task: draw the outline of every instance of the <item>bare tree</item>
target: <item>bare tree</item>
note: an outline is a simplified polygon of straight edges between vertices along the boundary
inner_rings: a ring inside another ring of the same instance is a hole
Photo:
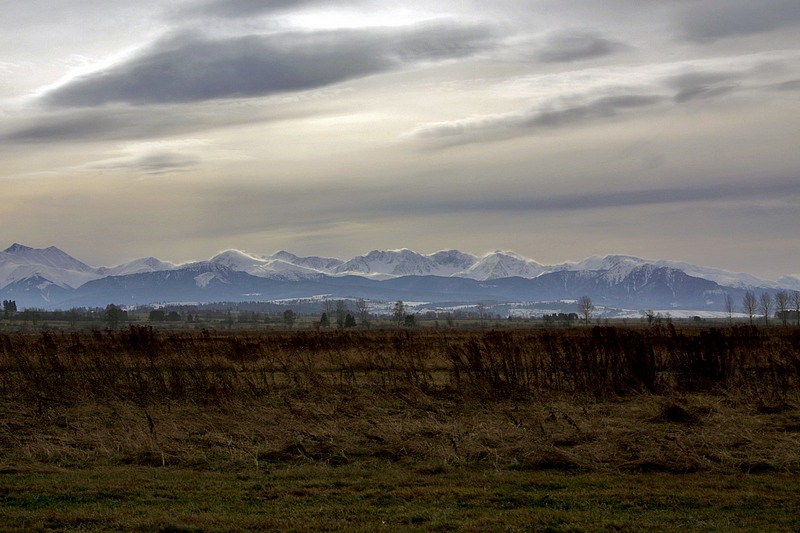
[[[773,302],[771,295],[765,292],[760,295],[758,310],[764,315],[765,325],[769,326],[769,315],[771,314]]]
[[[486,306],[483,302],[479,302],[476,306],[476,310],[479,318],[480,327],[482,328],[485,326],[486,310]]]
[[[406,315],[405,306],[402,300],[398,300],[394,306],[393,313],[393,317],[398,326],[402,325]]]
[[[335,304],[336,306],[335,312],[337,328],[342,329],[344,326],[345,322],[348,311],[347,303],[343,300],[337,300]]]
[[[800,327],[800,291],[793,291],[791,298],[792,307],[794,308],[796,321],[797,326]]]
[[[729,324],[732,324],[732,315],[734,311],[734,302],[732,297],[730,294],[726,294],[724,302],[725,310],[728,316]]]
[[[787,327],[789,306],[790,298],[786,291],[779,291],[775,296],[775,303],[778,316],[781,319],[783,327]]]
[[[369,327],[369,308],[367,303],[362,297],[356,301],[357,310],[361,326],[365,328]]]
[[[293,326],[296,320],[296,314],[293,310],[288,309],[283,312],[283,321],[288,329],[292,329]]]
[[[748,290],[744,295],[742,305],[744,311],[749,317],[750,325],[753,325],[753,319],[756,312],[757,306],[757,301],[755,296],[753,292]]]
[[[585,295],[580,298],[578,303],[580,314],[583,316],[585,324],[588,326],[589,321],[595,308],[592,301],[590,297]]]

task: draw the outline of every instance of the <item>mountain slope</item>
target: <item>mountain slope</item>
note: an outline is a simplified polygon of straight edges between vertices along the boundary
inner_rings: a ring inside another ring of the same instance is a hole
[[[59,309],[62,302],[74,293],[74,289],[57,285],[39,275],[35,275],[24,279],[13,282],[0,289],[0,300],[12,300],[17,303],[18,309],[28,308]]]

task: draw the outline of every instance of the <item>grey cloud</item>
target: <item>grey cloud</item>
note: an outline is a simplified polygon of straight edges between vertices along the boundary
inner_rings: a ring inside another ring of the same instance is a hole
[[[180,16],[191,15],[212,16],[232,19],[249,17],[267,14],[273,14],[302,8],[307,5],[315,5],[329,3],[324,0],[211,0],[195,5],[189,6],[179,11]]]
[[[620,208],[667,204],[682,204],[713,201],[750,200],[758,198],[782,198],[798,196],[796,180],[792,178],[772,178],[749,182],[723,183],[715,183],[702,185],[640,190],[589,191],[564,195],[539,195],[535,197],[492,198],[491,192],[479,199],[473,195],[463,198],[451,198],[447,200],[435,200],[415,199],[407,204],[397,203],[393,208],[402,211],[436,212],[441,213],[457,211],[462,212],[480,211],[484,212],[539,211],[563,211]]]
[[[764,91],[794,91],[800,88],[797,80],[777,81],[786,72],[793,72],[789,62],[773,61],[761,61],[743,65],[737,69],[726,66],[702,69],[694,65],[686,66],[676,74],[674,70],[667,74],[649,76],[650,80],[639,87],[615,88],[608,86],[595,90],[600,96],[586,96],[579,98],[558,98],[526,111],[423,124],[408,133],[405,137],[436,140],[438,148],[477,142],[491,141],[535,133],[539,131],[627,115],[637,110],[647,110],[663,104],[682,104],[698,100],[711,100],[731,93],[746,94],[757,100]]]
[[[44,143],[65,141],[74,142],[133,140],[199,131],[236,124],[285,120],[299,115],[279,109],[255,109],[251,106],[237,105],[226,107],[214,106],[213,110],[201,106],[182,106],[118,107],[73,109],[39,114],[18,123],[13,123],[0,130],[0,139],[8,143]],[[306,113],[314,112],[308,109]]]
[[[679,103],[697,99],[715,97],[735,90],[743,76],[739,73],[727,72],[688,72],[666,79],[666,85],[676,91],[674,98]]]
[[[133,158],[96,163],[89,168],[100,170],[132,170],[142,172],[148,174],[161,174],[187,170],[200,164],[201,160],[196,157],[172,151],[155,151]]]
[[[212,40],[195,35],[185,34],[160,41],[144,54],[126,63],[75,80],[55,90],[44,98],[53,106],[91,107],[112,103],[149,104],[191,102],[242,97],[255,97],[286,92],[313,89],[394,69],[418,62],[459,58],[479,53],[493,40],[494,32],[485,26],[427,25],[412,29],[350,30],[304,33],[291,33]]]
[[[586,104],[554,110],[538,110],[531,114],[523,121],[523,125],[530,127],[555,127],[577,122],[581,122],[594,118],[613,117],[623,110],[652,106],[660,102],[662,98],[656,95],[634,94],[615,95],[600,97]]]
[[[569,62],[595,58],[609,55],[623,48],[621,44],[604,38],[594,33],[582,32],[567,32],[553,35],[549,38],[537,55],[539,61],[551,63]]]
[[[771,89],[781,91],[796,91],[800,90],[800,79],[796,79],[783,82],[777,83],[770,86]]]
[[[49,142],[58,140],[83,141],[100,137],[111,131],[119,131],[116,126],[123,127],[124,123],[112,116],[94,113],[84,114],[71,113],[67,115],[52,116],[43,118],[35,118],[8,130],[0,134],[0,139],[10,143],[21,142],[25,143],[32,142]]]
[[[800,3],[796,0],[726,0],[722,2],[708,2],[698,5],[692,3],[684,10],[679,22],[684,37],[695,42],[706,43],[729,37],[762,33],[771,31],[785,27],[800,24]]]
[[[634,109],[655,106],[664,99],[660,95],[631,93],[629,94],[611,94],[580,102],[554,102],[522,113],[425,125],[421,126],[410,133],[410,137],[442,139],[448,146],[452,145],[526,134],[539,130],[553,128],[616,116],[623,112]]]

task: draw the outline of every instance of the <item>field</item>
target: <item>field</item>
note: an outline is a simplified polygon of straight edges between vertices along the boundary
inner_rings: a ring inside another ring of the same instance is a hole
[[[257,332],[164,332],[137,324],[119,332],[0,334],[0,530],[151,531],[309,530],[534,531],[718,531],[794,531],[800,529],[800,330],[788,328],[597,327],[478,331],[412,330]]]

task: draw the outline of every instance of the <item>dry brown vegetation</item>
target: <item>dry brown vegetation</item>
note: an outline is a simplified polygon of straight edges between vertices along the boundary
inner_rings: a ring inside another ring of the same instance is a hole
[[[236,470],[257,472],[288,464],[346,465],[362,462],[402,465],[426,474],[462,467],[521,471],[723,473],[800,472],[800,412],[796,405],[800,384],[800,331],[743,327],[712,329],[627,329],[606,327],[523,331],[448,332],[410,331],[243,333],[163,333],[142,325],[118,332],[0,336],[0,468],[8,472],[37,466],[82,467],[125,465],[174,466],[207,471]]]

